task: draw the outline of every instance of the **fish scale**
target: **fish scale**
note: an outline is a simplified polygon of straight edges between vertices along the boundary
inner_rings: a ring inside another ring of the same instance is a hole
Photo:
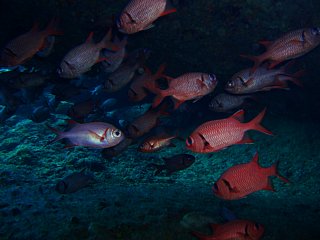
[[[166,5],[166,0],[132,0],[127,6],[124,11],[125,12],[129,13],[133,19],[134,20],[141,23],[147,23],[151,22],[157,18],[164,10]]]
[[[314,45],[306,43],[302,44],[303,40],[301,36],[303,31],[308,31],[308,29],[300,29],[289,33],[283,36],[283,37],[271,44],[267,51],[270,56],[270,59],[276,61],[283,61],[288,59],[289,58],[295,58],[303,55],[315,47]],[[301,41],[301,44],[291,44],[289,43],[294,40],[299,41]]]
[[[180,76],[176,78],[172,78],[165,76],[169,81],[169,85],[168,89],[164,90],[158,89],[154,86],[146,86],[150,91],[156,93],[157,95],[154,101],[153,106],[154,107],[158,106],[162,102],[163,98],[168,96],[172,96],[175,101],[175,109],[182,103],[187,100],[199,99],[204,96],[208,94],[214,90],[217,84],[217,79],[213,74],[209,74],[205,73],[196,72],[194,73],[187,73]]]
[[[292,31],[279,38],[273,42],[260,42],[268,49],[264,53],[258,56],[251,56],[241,55],[254,61],[254,65],[251,71],[252,74],[264,61],[270,60],[271,62],[269,68],[272,68],[284,61],[297,58],[305,54],[310,51],[316,47],[320,44],[320,28],[305,28]]]
[[[151,26],[153,22],[163,14],[166,9],[167,4],[167,0],[131,0],[123,10],[117,23],[119,31],[127,34],[131,34],[147,29]],[[176,11],[172,8],[172,12]]]

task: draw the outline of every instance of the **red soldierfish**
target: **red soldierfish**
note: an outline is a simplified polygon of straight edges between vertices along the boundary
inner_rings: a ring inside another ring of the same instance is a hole
[[[149,153],[159,151],[164,148],[167,147],[175,147],[175,145],[170,141],[173,139],[177,137],[175,136],[153,136],[148,138],[139,146],[138,150],[141,152]]]
[[[303,75],[304,71],[298,71],[297,73],[291,74],[287,72],[287,66],[282,67],[278,69],[269,69],[265,66],[260,66],[262,67],[258,67],[254,73],[251,73],[251,69],[246,69],[235,74],[227,84],[225,87],[225,90],[233,94],[243,94],[252,93],[260,91],[268,91],[274,89],[288,89],[288,81],[292,82],[299,86],[303,86],[298,78]]]
[[[154,107],[158,106],[162,101],[165,97],[170,96],[174,99],[174,108],[176,109],[185,101],[190,100],[194,100],[194,102],[213,91],[217,84],[217,80],[215,74],[199,73],[187,73],[177,78],[166,77],[169,81],[167,90],[162,90],[154,86],[154,84],[150,85],[147,85],[148,90],[149,90],[157,95],[154,101],[153,106]]]
[[[270,131],[261,126],[260,123],[265,115],[266,109],[265,109],[260,113],[253,119],[249,122],[243,124],[244,111],[240,110],[228,118],[219,120],[215,120],[207,122],[201,125],[188,137],[186,141],[186,145],[188,149],[194,152],[203,153],[215,152],[235,144],[240,144],[253,143],[253,140],[248,137],[245,133],[250,130],[254,130],[262,132],[266,134],[273,135]]]
[[[148,85],[150,86],[153,85],[155,86],[150,88],[155,88],[156,80],[160,78],[161,78],[166,66],[165,64],[162,64],[158,69],[156,73],[154,75],[146,66],[144,69],[144,73],[141,75],[135,78],[130,86],[128,93],[129,99],[136,102],[142,100],[147,96],[146,87]]]
[[[131,0],[123,10],[117,22],[117,26],[119,31],[127,34],[132,34],[144,30],[151,28],[153,26],[152,24],[156,19],[160,17],[171,13],[176,12],[176,9],[171,6],[169,0]]]
[[[262,54],[258,56],[247,56],[243,55],[243,57],[249,58],[255,62],[254,66],[250,73],[252,73],[257,69],[259,65],[268,60],[271,61],[269,68],[272,68],[284,61],[297,58],[307,53],[319,45],[320,41],[320,28],[306,28],[297,30],[288,33],[273,42],[271,41],[261,41],[260,43],[264,45],[268,50]]]
[[[257,152],[251,162],[243,164],[236,165],[230,168],[222,174],[222,175],[214,185],[213,187],[213,191],[216,196],[225,200],[235,200],[243,198],[252,193],[257,191],[264,190],[275,191],[272,185],[272,183],[269,177],[274,176],[278,177],[283,181],[287,183],[290,181],[280,175],[277,170],[277,163],[268,168],[264,168],[259,165],[258,160],[258,154]]]
[[[51,35],[61,35],[62,33],[56,29],[57,21],[56,19],[53,19],[44,30],[40,31],[37,22],[30,31],[24,34],[19,36],[8,43],[1,52],[0,57],[0,65],[5,66],[16,66],[24,63],[29,59],[33,57],[36,53],[44,49],[47,45],[47,38]]]
[[[260,224],[247,220],[243,220],[238,219],[222,224],[210,224],[210,226],[213,232],[213,234],[209,236],[207,236],[197,232],[192,232],[192,234],[200,240],[257,240],[261,239],[264,233],[264,226]]]
[[[100,57],[101,50],[107,48],[115,51],[118,50],[116,45],[110,42],[111,36],[111,28],[106,35],[102,40],[102,41],[98,43],[94,43],[92,38],[94,34],[91,32],[86,41],[86,42],[76,47],[69,51],[60,64],[60,66],[57,71],[60,77],[65,78],[73,78],[80,77],[84,73],[90,70],[93,65],[97,63],[108,59]]]
[[[107,148],[112,147],[116,145],[124,139],[124,134],[118,129],[112,125],[107,123],[100,122],[96,122],[86,123],[81,124],[71,120],[68,121],[73,124],[71,129],[65,132],[61,132],[49,126],[48,127],[58,136],[49,143],[53,143],[62,139],[66,138],[70,141],[70,145],[64,146],[67,148],[77,146],[82,146],[94,148]]]

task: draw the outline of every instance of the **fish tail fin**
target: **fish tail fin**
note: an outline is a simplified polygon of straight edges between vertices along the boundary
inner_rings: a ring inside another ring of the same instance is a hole
[[[54,139],[47,143],[45,146],[47,146],[64,138],[65,138],[64,133],[60,131],[55,128],[51,127],[50,125],[46,124],[46,125],[51,131],[57,135]]]
[[[300,87],[303,87],[303,83],[301,82],[300,78],[305,75],[306,71],[304,70],[300,70],[294,73],[290,76],[288,77],[288,81],[290,81],[296,85]]]
[[[203,235],[202,233],[196,231],[192,231],[189,233],[200,240],[216,240],[216,239],[215,237]]]
[[[167,0],[165,9],[160,16],[161,16],[161,17],[169,14],[174,13],[178,10],[177,9],[173,7],[172,3],[168,0]]]
[[[49,23],[45,29],[44,31],[46,36],[53,35],[63,35],[64,33],[60,30],[58,28],[59,19],[58,17],[54,17]]]
[[[253,74],[259,66],[263,63],[265,59],[264,59],[263,55],[255,56],[241,54],[240,56],[247,59],[252,60],[254,63],[254,65],[250,71],[250,74]]]
[[[156,95],[156,96],[152,105],[153,109],[154,108],[160,105],[160,104],[166,96],[166,90],[163,90],[157,87],[157,84],[156,86],[155,81],[147,81],[144,85],[145,88]]]
[[[101,48],[102,49],[107,49],[113,51],[118,51],[120,48],[119,44],[115,43],[113,43],[111,42],[112,36],[112,28],[110,28],[107,33],[104,37],[99,44],[99,45]]]
[[[286,178],[281,175],[278,171],[278,169],[279,161],[278,161],[270,167],[268,168],[270,171],[270,175],[278,177],[280,179],[286,183],[290,183],[290,181]]]
[[[267,129],[262,126],[261,123],[262,120],[265,115],[266,111],[266,108],[261,112],[253,119],[248,123],[250,128],[250,129],[259,131],[269,135],[273,135],[273,133]]]

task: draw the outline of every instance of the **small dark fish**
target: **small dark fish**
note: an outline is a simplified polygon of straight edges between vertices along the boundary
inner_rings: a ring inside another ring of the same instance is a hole
[[[165,160],[165,165],[149,164],[149,166],[157,168],[157,170],[155,173],[156,176],[164,170],[167,170],[167,175],[171,175],[173,173],[177,171],[183,170],[189,167],[195,162],[195,158],[193,155],[187,154],[178,154],[180,155],[176,155],[169,158],[163,158],[164,162]]]
[[[222,93],[213,98],[209,104],[210,111],[211,110],[215,112],[228,112],[241,107],[243,104],[244,106],[245,101],[249,99],[253,99],[255,97],[248,95],[234,95]]]
[[[75,119],[80,119],[82,120],[87,116],[94,111],[95,106],[95,102],[91,100],[87,100],[87,101],[77,103],[72,106],[69,110],[67,115],[72,118]]]
[[[80,172],[73,173],[67,176],[57,183],[56,186],[55,190],[59,193],[62,194],[68,194],[76,192],[81,189],[86,187],[92,183],[93,181],[94,183],[94,179],[93,175],[88,175],[84,173],[84,170],[83,170]]]
[[[106,99],[99,107],[100,108],[103,110],[106,110],[112,107],[118,102],[117,99],[113,98],[108,98],[110,99]]]
[[[149,55],[150,55],[148,50],[144,49],[138,49],[130,54],[126,60],[121,64],[119,68],[108,76],[104,83],[104,90],[109,93],[118,91],[128,84],[133,78],[137,70],[144,65],[145,61],[148,59]]]
[[[16,76],[7,80],[7,85],[10,87],[18,89],[27,88],[37,87],[42,86],[48,83],[48,81],[50,78],[50,76],[46,76],[38,73],[21,73]]]
[[[101,153],[103,158],[107,159],[118,156],[119,155],[122,153],[132,144],[133,140],[129,138],[126,138],[123,140],[117,145],[113,147],[109,148],[103,149]]]
[[[30,118],[33,122],[39,123],[44,121],[48,119],[50,116],[50,109],[48,107],[42,106],[40,106],[38,107],[33,110],[31,115]]]

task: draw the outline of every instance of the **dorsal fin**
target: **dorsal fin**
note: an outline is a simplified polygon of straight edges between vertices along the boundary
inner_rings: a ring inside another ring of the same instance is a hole
[[[93,34],[95,33],[91,32],[90,32],[85,42],[87,43],[91,43],[93,40]]]
[[[231,118],[233,118],[239,121],[239,122],[243,122],[244,120],[244,110],[242,109],[238,111],[231,116]]]

